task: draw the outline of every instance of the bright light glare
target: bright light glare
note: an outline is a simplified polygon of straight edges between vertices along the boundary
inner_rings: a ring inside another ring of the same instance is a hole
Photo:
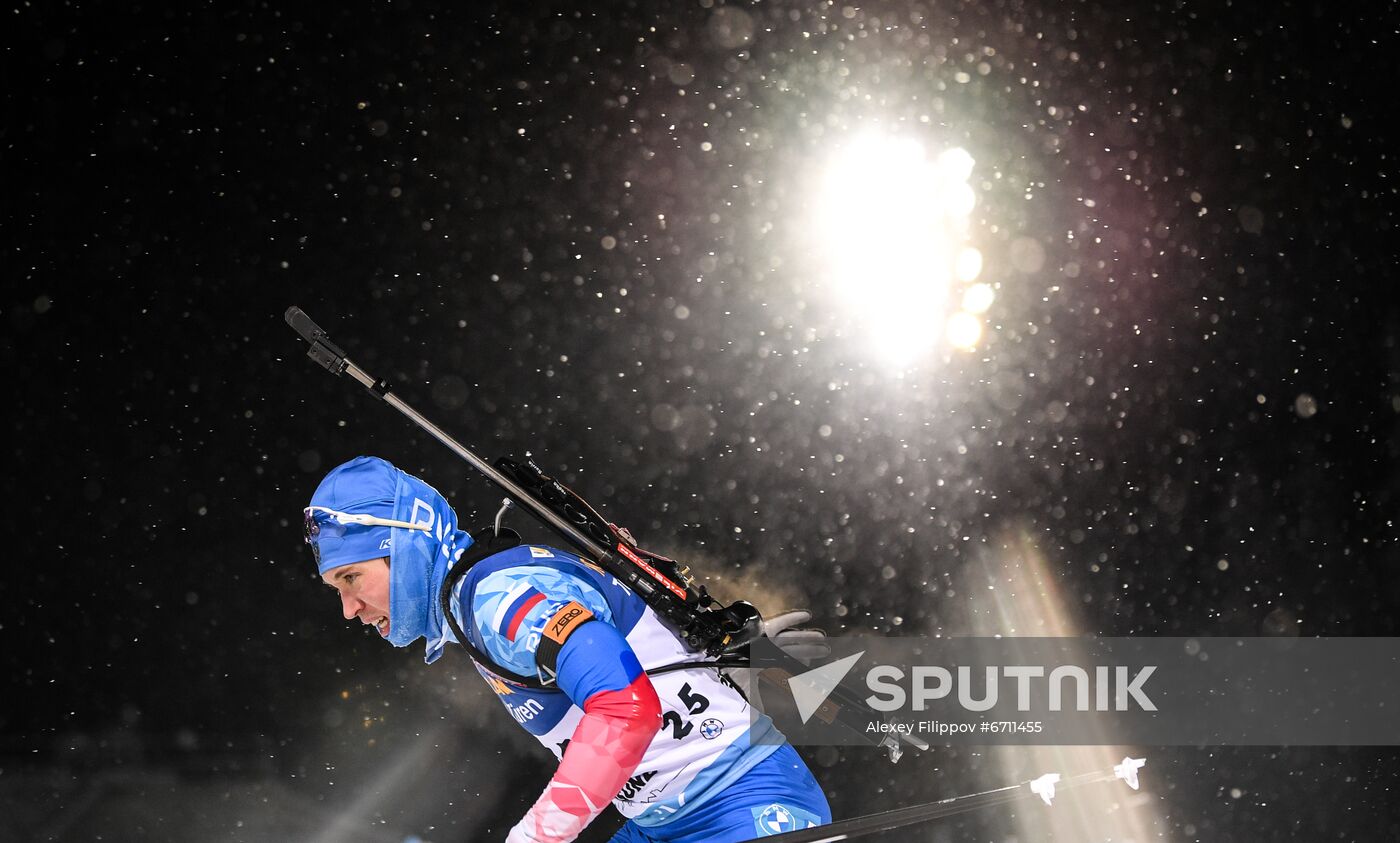
[[[983,262],[983,258],[980,251],[972,247],[967,247],[960,251],[957,258],[955,269],[958,280],[966,283],[974,281],[981,273]]]
[[[974,164],[974,160],[966,150],[959,148],[952,148],[943,152],[938,159],[938,164],[940,168],[951,181],[964,183],[970,178]]]
[[[963,294],[963,310],[972,314],[981,314],[986,312],[994,301],[995,293],[990,285],[983,283],[971,285]]]
[[[1063,588],[1058,566],[1040,550],[1028,525],[1008,525],[979,547],[954,582],[966,599],[960,608],[963,616],[950,619],[973,636],[1002,636],[1012,648],[1019,636],[1072,639],[1086,633],[1076,611],[1077,595]],[[1121,789],[1111,808],[1093,800],[1105,798],[1088,790],[1066,793],[1052,810],[1016,813],[1002,839],[1076,841],[1138,841],[1182,839],[1161,811],[1162,801],[1144,796],[1124,798]],[[1099,745],[1073,746],[1008,746],[992,748],[988,755],[991,782],[1015,781],[1029,771],[1104,770],[1139,748],[1115,745],[1118,736],[1101,726]]]
[[[982,331],[982,324],[978,318],[967,312],[958,312],[949,318],[947,328],[948,342],[959,349],[970,350],[976,346],[981,337]]]
[[[847,143],[831,157],[820,183],[816,235],[830,282],[844,308],[861,323],[875,349],[888,361],[901,367],[913,362],[938,342],[954,277],[970,282],[980,272],[981,255],[965,247],[968,218],[976,199],[968,182],[974,161],[964,149],[950,149],[931,161],[922,145],[911,139],[867,134]]]

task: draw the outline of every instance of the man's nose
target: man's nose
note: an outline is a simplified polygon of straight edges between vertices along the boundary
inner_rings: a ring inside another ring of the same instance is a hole
[[[342,601],[343,615],[346,620],[352,620],[357,618],[362,602],[356,598],[342,593],[341,597]]]

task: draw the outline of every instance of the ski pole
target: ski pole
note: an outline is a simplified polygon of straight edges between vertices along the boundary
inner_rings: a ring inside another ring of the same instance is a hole
[[[1093,771],[1062,780],[1058,773],[1048,773],[1035,779],[979,793],[959,795],[938,801],[851,818],[815,828],[785,832],[751,840],[747,843],[827,843],[852,839],[932,821],[987,807],[1014,803],[1039,797],[1049,806],[1058,790],[1067,790],[1094,783],[1122,780],[1135,791],[1139,786],[1137,770],[1145,765],[1145,759],[1126,757],[1109,771]]]

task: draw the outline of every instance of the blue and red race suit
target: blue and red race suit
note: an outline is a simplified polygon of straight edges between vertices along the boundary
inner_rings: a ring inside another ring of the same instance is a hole
[[[679,662],[708,660],[685,646],[636,594],[608,573],[568,552],[537,545],[520,545],[477,562],[456,584],[452,594],[453,613],[473,645],[495,663],[476,666],[513,718],[562,761],[540,799],[508,836],[509,843],[569,842],[611,802],[629,821],[616,841],[740,840],[830,821],[825,799],[802,763],[767,717],[752,710],[735,683],[714,668],[695,668],[648,676],[645,670]],[[513,682],[491,668],[526,676],[536,674],[536,654],[545,635],[556,635],[563,624],[568,626],[556,662],[556,686],[541,690]],[[454,636],[445,623],[429,634],[430,659]]]

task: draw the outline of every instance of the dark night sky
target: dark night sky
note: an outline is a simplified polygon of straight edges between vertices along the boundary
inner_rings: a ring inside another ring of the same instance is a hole
[[[548,777],[542,758],[458,665],[433,667],[346,627],[301,545],[299,512],[324,470],[361,452],[381,455],[437,485],[472,523],[490,516],[495,495],[468,467],[355,386],[314,366],[281,314],[296,303],[410,403],[487,456],[530,453],[657,550],[691,559],[731,597],[746,593],[765,610],[806,604],[829,631],[956,635],[986,615],[958,585],[1018,535],[1042,553],[1086,634],[1396,636],[1400,311],[1394,299],[1396,152],[1390,117],[1398,14],[1390,4],[893,3],[351,4],[339,10],[217,1],[175,7],[45,2],[8,11],[3,120],[5,273],[0,358],[14,388],[3,492],[17,544],[5,569],[1,795],[40,830],[78,803],[82,780],[116,768],[263,782],[334,811],[354,791],[391,834],[445,826],[444,840],[510,824]],[[998,293],[977,351],[939,347],[899,376],[879,367],[823,291],[802,197],[825,150],[871,126],[974,157],[971,238]],[[1157,792],[1172,840],[1394,839],[1392,750],[1229,748],[1166,751]],[[980,758],[964,749],[890,765],[856,753],[817,762],[839,816],[978,788]],[[415,801],[382,784],[384,760],[427,732],[435,742],[404,780]],[[935,840],[985,839],[999,831],[972,818]],[[177,839],[145,824],[126,839]],[[25,790],[55,770],[64,784]]]

